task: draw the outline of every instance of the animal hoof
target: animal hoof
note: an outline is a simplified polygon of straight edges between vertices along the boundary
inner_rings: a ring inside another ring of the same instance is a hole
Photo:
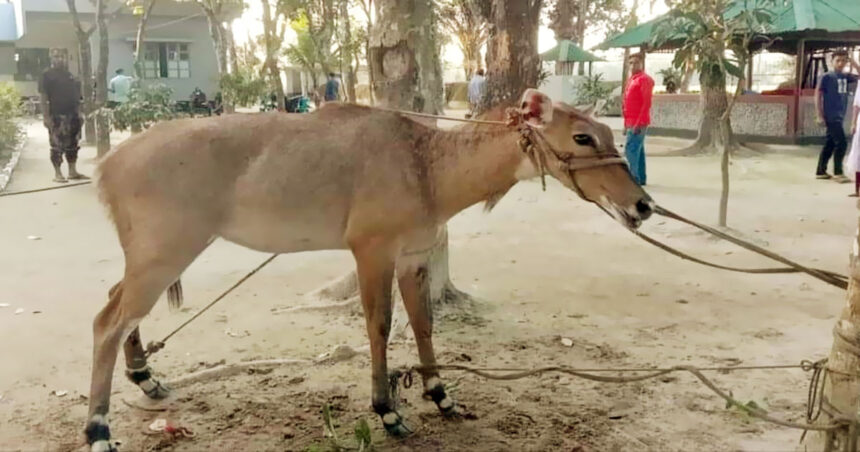
[[[116,449],[110,440],[110,429],[108,424],[106,415],[96,414],[91,419],[84,432],[90,447],[91,452],[116,452]]]
[[[108,440],[100,440],[91,444],[90,452],[118,452],[117,448]]]
[[[171,392],[170,388],[164,385],[157,380],[151,379],[144,382],[139,385],[147,397],[154,400],[161,400],[167,398]]]
[[[456,404],[453,399],[446,394],[443,384],[438,384],[429,390],[425,391],[424,396],[427,399],[433,400],[436,404],[442,415],[449,418],[454,418],[460,416],[456,408]]]
[[[397,413],[392,411],[382,416],[383,424],[387,434],[395,438],[404,438],[412,434],[414,432],[403,422],[403,418]]]
[[[452,419],[458,419],[461,417],[456,404],[450,397],[447,397],[437,404],[438,409],[439,408],[440,412],[445,418]]]
[[[127,378],[138,386],[148,398],[155,400],[160,400],[169,396],[170,392],[170,388],[161,384],[158,380],[153,377],[151,368],[147,366],[139,369],[127,369],[126,374]]]

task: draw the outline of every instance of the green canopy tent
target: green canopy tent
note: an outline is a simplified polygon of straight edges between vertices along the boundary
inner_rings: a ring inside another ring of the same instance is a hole
[[[760,49],[771,39],[776,39],[768,44],[768,50],[794,54],[798,51],[798,41],[806,40],[806,51],[831,48],[835,42],[860,43],[860,0],[795,0],[786,2],[762,0],[735,0],[724,12],[725,18],[732,18],[745,9],[760,7],[770,10],[774,17],[773,27],[767,35],[768,40],[760,40],[752,44],[754,50]],[[651,42],[660,22],[670,18],[670,13],[616,34],[594,48],[600,49],[640,47],[646,50],[661,50],[651,48]],[[665,45],[664,49],[672,49],[678,45],[678,41],[670,38]]]
[[[734,0],[726,9],[723,17],[732,18],[745,9],[759,8],[763,7],[772,12],[774,20],[771,29],[765,36],[751,43],[750,50],[755,51],[765,49],[797,56],[795,80],[800,80],[800,89],[794,89],[795,111],[799,111],[801,91],[806,88],[814,88],[820,71],[827,69],[823,56],[815,54],[823,50],[850,45],[860,45],[860,0]],[[638,47],[645,51],[670,50],[680,46],[680,36],[675,40],[671,36],[661,48],[652,47],[651,42],[661,22],[670,19],[670,13],[616,34],[594,48],[596,49],[625,48]],[[747,82],[751,83],[753,65],[748,65]],[[794,116],[794,130],[798,131],[800,114]]]
[[[592,75],[592,64],[596,61],[605,61],[605,60],[583,49],[572,41],[564,39],[558,42],[556,46],[540,55],[542,61],[556,61],[556,75],[572,75],[575,63],[588,63],[588,74]]]

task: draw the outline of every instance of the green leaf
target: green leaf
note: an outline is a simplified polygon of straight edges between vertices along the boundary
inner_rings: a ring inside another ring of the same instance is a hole
[[[359,445],[369,446],[372,441],[371,434],[371,430],[366,420],[362,418],[356,423],[354,431],[356,440]]]
[[[743,70],[737,65],[727,60],[724,60],[722,65],[726,72],[731,75],[737,78],[743,78],[744,76]]]

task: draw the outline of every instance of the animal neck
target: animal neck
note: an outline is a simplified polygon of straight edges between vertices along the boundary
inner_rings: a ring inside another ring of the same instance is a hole
[[[446,219],[474,204],[501,196],[520,180],[537,175],[529,159],[520,149],[517,143],[520,134],[516,131],[503,126],[481,125],[469,125],[448,131],[434,130],[432,138],[428,142],[430,146],[428,154],[433,162],[433,186],[435,190],[434,202],[437,218]]]

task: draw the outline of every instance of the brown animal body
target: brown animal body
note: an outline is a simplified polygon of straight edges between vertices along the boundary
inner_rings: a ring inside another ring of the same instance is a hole
[[[389,396],[386,361],[386,347],[391,318],[391,286],[395,273],[417,342],[421,364],[435,365],[429,305],[427,259],[439,229],[451,216],[475,203],[500,196],[518,181],[539,175],[533,160],[517,144],[522,135],[515,128],[471,124],[447,132],[427,126],[399,114],[352,105],[328,104],[312,115],[263,114],[164,122],[120,144],[106,156],[99,166],[99,191],[116,225],[126,264],[123,280],[111,290],[109,302],[94,321],[94,358],[87,439],[95,451],[112,449],[107,421],[111,379],[120,344],[124,344],[128,377],[153,399],[166,396],[166,389],[151,377],[137,327],[163,293],[216,237],[258,250],[279,253],[331,249],[350,249],[355,256],[372,357],[373,406],[390,434],[400,435],[409,433]],[[564,105],[553,106],[545,96],[530,89],[523,99],[524,116],[553,150],[547,172],[588,199],[597,203],[629,227],[635,227],[651,214],[651,198],[632,182],[625,166],[613,164],[563,170],[568,159],[596,159],[616,155],[612,135],[607,127]],[[446,415],[456,411],[436,371],[424,373],[425,391]]]

